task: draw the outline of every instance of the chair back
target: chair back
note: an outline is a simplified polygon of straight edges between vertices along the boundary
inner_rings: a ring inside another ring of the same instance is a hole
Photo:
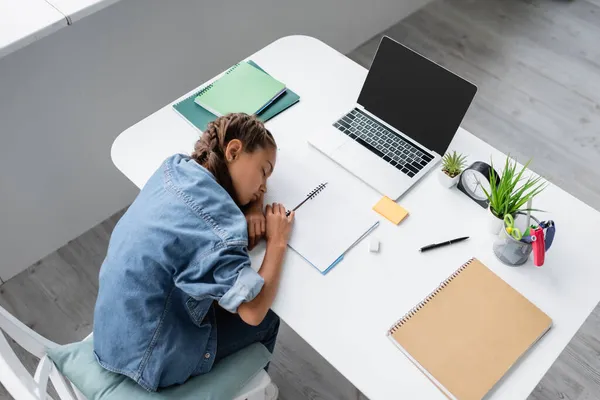
[[[85,400],[78,391],[57,369],[53,363],[46,355],[46,349],[58,346],[57,344],[41,336],[17,319],[6,310],[0,306],[0,382],[15,400],[40,400],[53,399],[47,393],[48,379],[52,382],[60,400]],[[33,376],[29,373],[8,342],[7,337],[12,339],[25,350],[39,359],[39,363]]]
[[[15,400],[87,400],[75,386],[60,373],[52,361],[47,357],[46,349],[52,348],[58,345],[36,333],[0,306],[0,382]],[[277,398],[278,390],[265,371],[261,370],[236,396],[234,400],[272,400]],[[41,360],[38,365],[33,377],[27,370],[8,343],[6,336],[10,337],[25,350]],[[47,392],[48,379],[57,391],[58,399],[53,399]]]

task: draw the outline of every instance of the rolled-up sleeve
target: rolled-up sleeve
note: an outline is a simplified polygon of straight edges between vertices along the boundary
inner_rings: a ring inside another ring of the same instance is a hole
[[[253,300],[261,290],[264,284],[264,280],[251,266],[250,258],[245,247],[235,246],[233,247],[224,247],[210,254],[203,256],[199,262],[189,266],[179,274],[175,281],[176,286],[191,296],[199,300],[208,297],[218,300],[219,306],[235,314],[240,304]]]
[[[242,268],[238,273],[236,281],[230,289],[223,295],[219,301],[219,305],[223,308],[233,313],[237,312],[238,307],[244,302],[248,302],[254,299],[258,294],[264,284],[264,279],[248,265]]]

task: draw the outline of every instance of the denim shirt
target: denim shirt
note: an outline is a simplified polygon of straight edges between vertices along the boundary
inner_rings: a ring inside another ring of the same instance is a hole
[[[264,285],[262,277],[251,268],[247,247],[247,225],[244,215],[224,188],[218,184],[212,174],[186,155],[176,155],[167,159],[149,180],[112,232],[107,255],[100,270],[99,289],[94,318],[94,348],[97,361],[106,369],[129,377],[148,390],[154,391],[158,388],[182,383],[192,376],[203,374],[211,369],[215,357],[217,337],[213,301],[234,314],[241,303],[253,300]]]

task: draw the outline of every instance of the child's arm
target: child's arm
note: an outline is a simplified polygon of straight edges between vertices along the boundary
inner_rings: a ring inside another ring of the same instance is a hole
[[[267,205],[266,212],[266,230],[267,244],[265,256],[262,264],[259,273],[264,279],[264,284],[261,291],[252,301],[241,304],[238,308],[238,313],[244,322],[250,325],[259,325],[265,317],[273,302],[278,288],[282,265],[294,217],[294,211],[287,217],[285,208],[280,204]]]
[[[247,249],[252,250],[265,235],[266,231],[266,219],[263,210],[263,195],[257,200],[247,205],[243,211],[247,221],[248,237],[249,240]]]

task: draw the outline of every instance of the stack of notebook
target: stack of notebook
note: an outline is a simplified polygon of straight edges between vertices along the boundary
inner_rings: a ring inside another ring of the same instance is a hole
[[[279,81],[269,75],[253,61],[239,63],[231,68],[217,80],[173,106],[175,110],[199,130],[204,131],[208,123],[219,116],[232,112],[243,112],[249,114],[256,114],[260,120],[267,121],[299,101],[299,96]]]

